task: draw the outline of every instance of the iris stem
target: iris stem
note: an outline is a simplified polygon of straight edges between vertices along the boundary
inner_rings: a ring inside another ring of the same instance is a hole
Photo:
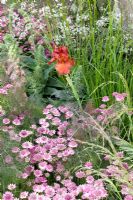
[[[72,80],[69,75],[66,75],[66,79],[71,89],[74,96],[77,101],[79,107],[82,111],[82,107],[80,99],[76,89],[72,81]]]

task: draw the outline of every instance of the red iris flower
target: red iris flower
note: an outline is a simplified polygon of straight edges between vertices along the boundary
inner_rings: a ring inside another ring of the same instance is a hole
[[[52,58],[48,64],[52,64],[50,63],[56,62],[55,68],[60,75],[64,75],[69,74],[71,69],[75,64],[75,63],[74,59],[70,58],[68,51],[68,48],[64,46],[59,46],[58,48],[56,45],[52,54]]]

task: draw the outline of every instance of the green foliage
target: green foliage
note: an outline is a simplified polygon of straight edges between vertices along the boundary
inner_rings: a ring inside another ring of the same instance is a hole
[[[82,73],[80,73],[80,85],[85,85],[83,89],[84,93],[81,98],[81,101],[88,101],[88,99],[92,98],[97,106],[99,104],[99,100],[102,96],[110,94],[115,91],[121,92],[125,91],[125,87],[120,77],[113,73],[117,72],[122,74],[123,78],[127,80],[127,82],[131,96],[133,95],[132,91],[133,91],[132,85],[133,81],[132,74],[133,68],[132,57],[131,53],[130,58],[126,52],[125,52],[131,44],[131,40],[125,41],[125,37],[126,33],[122,30],[122,20],[117,21],[112,10],[112,1],[106,1],[106,7],[104,4],[104,10],[102,11],[102,15],[103,19],[98,17],[102,16],[98,14],[99,10],[99,2],[95,1],[92,2],[88,1],[83,1],[79,0],[79,1],[73,3],[70,7],[66,7],[66,5],[62,0],[61,2],[63,6],[57,10],[59,17],[53,19],[54,21],[51,25],[49,22],[49,28],[51,32],[46,32],[48,39],[52,34],[52,37],[56,39],[58,36],[59,45],[64,44],[69,47],[70,51],[72,55],[76,61],[76,66],[72,74],[76,86],[75,76],[82,67]],[[71,28],[71,24],[69,24],[67,19],[69,15],[70,15],[76,28],[79,27],[79,33],[78,31],[74,37],[73,33],[75,32]],[[87,26],[90,32],[82,34],[82,28]],[[54,7],[56,11],[56,6],[54,3],[53,5],[49,4],[51,11]],[[87,22],[84,17],[84,13],[88,15]],[[79,94],[81,94],[80,88],[77,88]],[[75,10],[72,11],[72,9],[75,5]],[[56,23],[56,28],[52,26]],[[103,22],[103,25],[97,25]]]
[[[44,54],[44,47],[40,45],[38,46],[37,46],[35,50],[31,56],[21,56],[21,65],[26,71],[27,77],[26,75],[27,81],[26,87],[27,89],[27,93],[30,98],[34,101],[38,102],[39,104],[47,101],[47,98],[56,98],[62,101],[63,100],[69,99],[68,95],[66,95],[66,91],[64,90],[65,84],[64,86],[65,82],[56,76],[58,75],[56,74],[55,73],[54,66],[49,66],[48,63],[48,58],[47,60]]]

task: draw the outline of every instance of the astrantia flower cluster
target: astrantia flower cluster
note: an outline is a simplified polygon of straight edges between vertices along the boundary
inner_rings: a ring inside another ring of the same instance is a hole
[[[99,200],[107,197],[107,192],[101,179],[95,180],[91,174],[92,164],[93,163],[89,162],[85,163],[85,171],[80,170],[73,176],[65,168],[65,164],[68,159],[75,154],[75,149],[78,145],[76,141],[73,137],[73,130],[70,128],[71,124],[71,118],[73,117],[73,113],[68,108],[64,106],[54,107],[52,105],[48,105],[43,111],[44,117],[40,119],[38,125],[32,124],[29,130],[23,130],[19,131],[18,136],[18,142],[21,142],[21,147],[16,146],[12,147],[12,154],[16,155],[16,159],[20,162],[25,162],[26,166],[21,174],[19,174],[19,178],[25,181],[28,189],[24,191],[20,191],[20,194],[16,195],[15,191],[16,189],[16,184],[12,183],[7,186],[8,190],[3,195],[2,199],[7,200],[26,199],[31,200],[35,199],[36,200],[67,200],[82,199]],[[13,126],[11,127],[11,122],[8,118],[3,120],[5,128],[3,126],[2,130],[9,133],[10,138],[13,133]],[[78,178],[83,180],[84,184],[78,186],[74,180],[74,176]],[[9,155],[5,158],[7,163],[11,164],[13,161]],[[88,176],[87,170],[90,170],[90,174]]]

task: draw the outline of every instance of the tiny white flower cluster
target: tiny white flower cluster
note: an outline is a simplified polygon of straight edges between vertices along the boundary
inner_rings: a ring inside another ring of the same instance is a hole
[[[69,7],[66,6],[59,2],[59,0],[56,0],[56,5],[53,7],[46,6],[42,8],[41,8],[40,12],[44,14],[44,18],[45,17],[50,20],[52,20],[51,19],[55,21],[56,26],[55,26],[57,30],[58,30],[60,34],[56,34],[56,30],[55,32],[54,37],[55,42],[58,44],[67,37],[69,36],[74,39],[78,36],[76,35],[84,37],[88,35],[90,30],[89,23],[89,13],[80,12],[80,11],[76,4],[74,3]],[[53,24],[53,21],[52,22]]]
[[[7,0],[1,0],[1,2],[2,4],[6,4]]]
[[[97,22],[96,24],[98,27],[99,28],[104,27],[109,21],[108,17],[106,17],[102,16]]]

